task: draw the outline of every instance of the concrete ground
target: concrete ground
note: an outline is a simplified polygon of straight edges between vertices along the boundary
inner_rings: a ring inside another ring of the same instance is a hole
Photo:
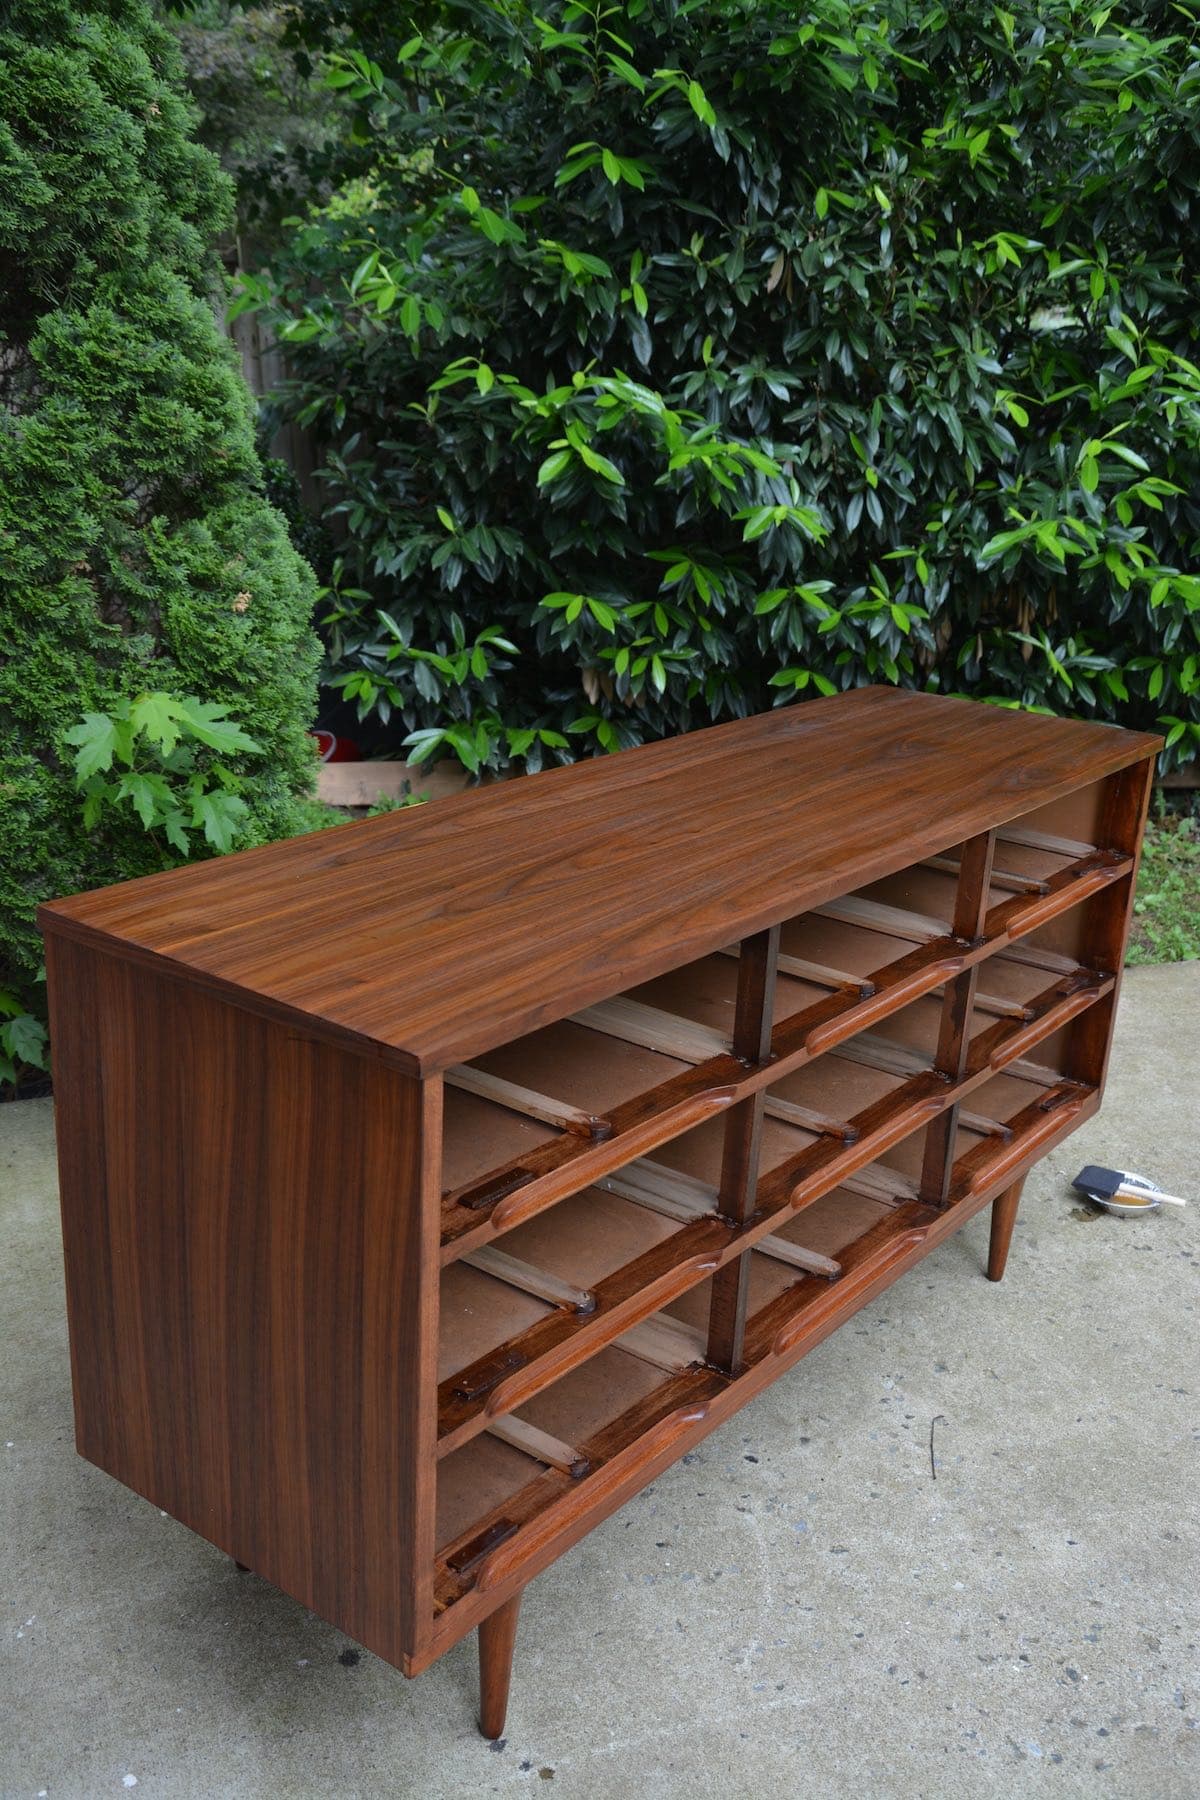
[[[412,1684],[74,1455],[49,1101],[0,1108],[0,1793],[6,1797],[183,1796],[679,1796],[930,1797],[1022,1794],[1179,1797],[1200,1794],[1196,1296],[1200,1246],[1200,1190],[1194,1153],[1200,1062],[1200,963],[1129,972],[1104,1112],[1034,1173],[1003,1285],[981,1279],[987,1219],[977,1219],[528,1589],[506,1740],[490,1749],[474,1732],[475,1646],[468,1640]],[[1137,1168],[1198,1203],[1133,1221],[1091,1214],[1066,1185],[1083,1160]]]

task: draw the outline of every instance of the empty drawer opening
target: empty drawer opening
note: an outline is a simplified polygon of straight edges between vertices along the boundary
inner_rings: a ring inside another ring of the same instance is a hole
[[[438,1462],[436,1593],[438,1611],[470,1590],[490,1558],[547,1508],[577,1492],[617,1454],[626,1451],[670,1413],[690,1382],[710,1388],[721,1381],[700,1367],[703,1347],[686,1327],[660,1315],[640,1323],[630,1333],[523,1404],[517,1412],[492,1421],[486,1431]]]
[[[738,1252],[739,1226],[719,1209],[725,1121],[715,1118],[659,1147],[653,1157],[636,1159],[445,1265],[441,1277],[438,1454],[447,1458],[501,1415],[523,1409],[528,1399],[604,1348]],[[813,1137],[785,1121],[769,1121],[770,1152],[781,1158],[795,1155]]]

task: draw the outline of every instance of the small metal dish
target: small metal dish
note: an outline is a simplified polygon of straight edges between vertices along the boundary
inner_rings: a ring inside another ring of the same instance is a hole
[[[1156,1197],[1165,1191],[1142,1177],[1127,1176],[1124,1185],[1137,1187],[1145,1192],[1145,1200],[1140,1200],[1125,1196],[1121,1198],[1104,1198],[1090,1189],[1085,1191],[1092,1202],[1110,1212],[1122,1216],[1139,1216],[1157,1208],[1163,1203]]]

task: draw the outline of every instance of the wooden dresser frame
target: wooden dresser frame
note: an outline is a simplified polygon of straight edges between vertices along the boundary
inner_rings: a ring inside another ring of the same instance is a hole
[[[484,1734],[502,1731],[520,1595],[530,1579],[986,1204],[993,1208],[988,1276],[1000,1280],[1026,1171],[1100,1105],[1157,738],[894,690],[868,689],[45,906],[77,1443],[82,1454],[411,1676],[478,1626]]]

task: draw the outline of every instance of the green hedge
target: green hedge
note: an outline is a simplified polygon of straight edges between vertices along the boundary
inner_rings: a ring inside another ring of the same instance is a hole
[[[110,808],[96,829],[86,829],[66,736],[82,719],[152,689],[227,707],[264,753],[228,759],[231,784],[245,773],[246,842],[291,832],[311,821],[312,745],[305,733],[314,711],[317,646],[311,627],[314,581],[263,494],[251,399],[212,309],[217,277],[209,247],[229,212],[228,185],[210,154],[193,144],[174,41],[138,0],[80,6],[35,0],[5,8],[0,43],[0,680],[0,990],[35,1009],[40,947],[32,916],[40,899],[162,867],[163,851],[130,809]]]
[[[873,681],[899,682],[1163,728],[1178,760],[1200,743],[1200,498],[1199,35],[1190,5],[939,7],[865,0],[806,9],[780,4],[440,4],[401,14],[347,0],[335,18],[363,47],[331,46],[327,78],[348,109],[331,202],[313,208],[266,271],[247,276],[241,304],[266,307],[289,342],[291,410],[324,441],[329,516],[345,539],[328,625],[336,683],[400,742],[494,766],[610,748],[802,695]],[[325,8],[301,6],[301,31],[330,48]]]

